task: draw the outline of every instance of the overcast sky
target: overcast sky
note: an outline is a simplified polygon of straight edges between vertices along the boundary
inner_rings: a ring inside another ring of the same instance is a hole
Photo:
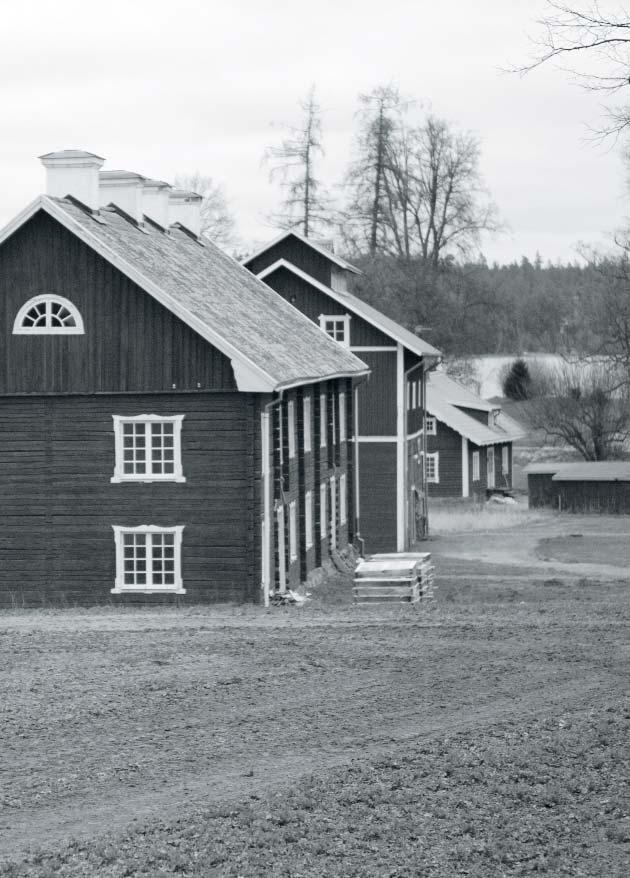
[[[0,219],[2,225],[44,189],[44,172],[36,156],[60,148],[83,148],[105,156],[108,168],[123,168],[170,181],[179,172],[200,171],[223,183],[244,240],[265,240],[275,235],[263,217],[277,206],[278,192],[260,161],[266,146],[277,143],[281,135],[277,123],[298,121],[298,103],[314,82],[323,111],[325,158],[320,172],[330,184],[339,181],[349,153],[357,94],[389,81],[459,127],[472,131],[481,139],[483,177],[510,231],[483,244],[488,259],[507,262],[540,252],[545,260],[573,260],[578,242],[600,243],[630,214],[624,169],[617,150],[593,145],[586,125],[602,118],[598,98],[581,90],[565,74],[549,67],[520,78],[502,73],[501,68],[524,61],[532,52],[528,37],[537,33],[535,20],[544,0],[289,0],[175,0],[93,3],[84,0],[4,2],[0,36]]]

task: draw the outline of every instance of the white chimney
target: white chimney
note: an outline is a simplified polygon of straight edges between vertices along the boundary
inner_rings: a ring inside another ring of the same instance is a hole
[[[169,194],[172,187],[167,183],[161,181],[149,179],[145,179],[143,185],[143,210],[145,215],[163,228],[167,229],[169,225]]]
[[[173,189],[169,194],[169,224],[171,225],[178,222],[195,235],[199,237],[201,230],[201,210],[202,196],[192,192],[179,189]]]
[[[103,171],[99,175],[99,195],[101,207],[113,203],[138,223],[143,223],[143,190],[145,178],[137,173],[119,170]]]
[[[53,197],[60,197],[71,196],[92,210],[97,211],[99,207],[99,170],[105,162],[103,158],[89,152],[78,150],[64,150],[40,156],[40,160],[46,169],[47,173],[46,193]]]

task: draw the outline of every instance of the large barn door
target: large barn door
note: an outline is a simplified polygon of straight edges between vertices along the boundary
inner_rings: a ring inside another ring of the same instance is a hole
[[[492,490],[495,486],[495,461],[494,446],[489,446],[487,449],[487,487]]]

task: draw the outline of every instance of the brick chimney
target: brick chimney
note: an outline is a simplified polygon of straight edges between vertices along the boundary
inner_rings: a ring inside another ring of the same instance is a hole
[[[99,171],[104,162],[103,158],[89,152],[81,150],[62,150],[40,156],[40,160],[47,170],[46,195],[62,198],[66,196],[71,196],[93,211],[97,211],[99,207]]]
[[[113,203],[139,224],[143,223],[143,192],[145,179],[142,175],[132,172],[120,170],[112,170],[110,171],[101,171],[99,175],[99,198],[101,207]]]
[[[172,189],[169,194],[169,224],[171,225],[178,222],[196,236],[200,236],[201,226],[201,210],[202,196],[192,192],[179,189]]]

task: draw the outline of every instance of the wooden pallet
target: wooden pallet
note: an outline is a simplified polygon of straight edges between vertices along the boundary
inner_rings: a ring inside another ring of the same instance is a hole
[[[354,600],[358,603],[417,603],[421,600],[433,599],[434,590],[434,575],[429,553],[398,553],[376,555],[366,560],[362,558],[356,567],[353,590]]]

